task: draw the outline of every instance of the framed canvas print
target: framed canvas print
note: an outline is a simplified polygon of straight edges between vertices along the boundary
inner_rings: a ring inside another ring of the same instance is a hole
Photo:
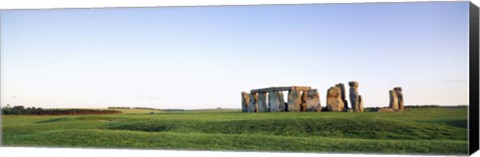
[[[449,2],[351,3],[190,6],[35,9],[0,9],[1,99],[1,147],[25,147],[115,149],[258,152],[320,154],[318,153],[445,155],[469,155],[478,150],[479,135],[479,94],[478,7],[470,1],[453,1]]]

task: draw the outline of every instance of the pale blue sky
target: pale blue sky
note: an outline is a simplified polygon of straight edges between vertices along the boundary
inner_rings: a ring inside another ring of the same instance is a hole
[[[240,92],[262,87],[300,85],[312,86],[320,91],[322,106],[326,105],[325,93],[327,89],[337,83],[355,80],[360,82],[359,93],[364,96],[365,106],[388,106],[388,90],[398,86],[403,86],[406,104],[432,104],[449,105],[468,104],[468,2],[430,2],[426,3],[388,3],[246,6],[178,7],[89,9],[23,10],[1,10],[1,105],[12,104],[45,107],[82,107],[139,106],[161,108],[210,108],[215,107],[240,108]]]

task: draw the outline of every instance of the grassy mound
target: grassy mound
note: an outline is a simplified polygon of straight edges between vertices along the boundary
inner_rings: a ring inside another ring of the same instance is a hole
[[[209,121],[191,120],[159,120],[143,121],[123,122],[113,123],[109,125],[109,129],[157,132],[174,132],[187,133],[191,132],[198,133],[244,134],[280,135],[285,136],[320,137],[356,138],[373,139],[400,139],[417,140],[415,139],[430,140],[435,139],[439,140],[443,139],[466,140],[467,137],[463,129],[441,125],[425,124],[418,124],[392,120],[364,119],[331,118],[325,119],[315,119],[290,119],[248,120]]]

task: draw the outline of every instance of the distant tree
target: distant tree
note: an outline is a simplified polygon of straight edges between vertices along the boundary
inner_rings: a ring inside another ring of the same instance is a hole
[[[11,110],[11,114],[16,114],[14,115],[22,114],[23,113],[25,109],[24,106],[14,106]]]
[[[46,109],[31,107],[26,108],[23,106],[16,106],[12,107],[5,107],[1,108],[2,112],[2,114],[9,115],[71,115],[92,114],[116,114],[121,113],[120,111],[110,110],[101,110],[81,109]]]

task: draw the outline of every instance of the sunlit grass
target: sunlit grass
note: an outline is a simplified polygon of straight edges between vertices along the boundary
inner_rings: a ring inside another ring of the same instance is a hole
[[[183,111],[173,112],[168,112],[148,110],[122,110],[123,114],[109,115],[53,116],[2,116],[2,144],[13,146],[43,146],[68,147],[137,148],[213,150],[270,151],[290,152],[294,151],[319,152],[358,152],[381,153],[417,153],[440,154],[466,154],[468,150],[467,123],[467,108],[420,108],[403,112],[389,113],[367,112],[361,113],[307,112],[273,113],[244,113],[234,110]]]

